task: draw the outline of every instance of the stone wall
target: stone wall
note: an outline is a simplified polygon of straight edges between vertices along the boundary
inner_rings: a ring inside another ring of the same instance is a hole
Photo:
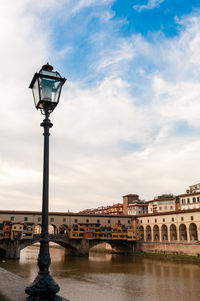
[[[166,243],[160,242],[138,242],[135,249],[136,252],[156,253],[174,254],[179,255],[198,256],[200,256],[200,244],[196,243],[176,243],[164,242]]]

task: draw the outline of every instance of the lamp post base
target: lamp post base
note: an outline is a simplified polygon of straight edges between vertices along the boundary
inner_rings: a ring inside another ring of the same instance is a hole
[[[53,279],[49,273],[45,274],[40,274],[40,272],[36,278],[35,279],[31,286],[26,287],[25,292],[30,296],[26,299],[29,301],[44,300],[58,301],[62,300],[62,298],[58,296],[56,296],[56,294],[59,290],[59,287]]]

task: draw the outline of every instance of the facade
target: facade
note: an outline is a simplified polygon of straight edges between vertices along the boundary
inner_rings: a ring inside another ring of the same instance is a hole
[[[12,223],[11,232],[11,240],[20,239],[22,239],[23,229],[23,224],[19,223],[14,223],[13,225]]]
[[[139,201],[139,196],[136,194],[130,194],[123,196],[123,214],[127,215],[128,213],[128,205],[136,203]]]
[[[179,211],[160,213],[156,213],[140,216],[138,216],[139,224],[139,235],[144,241],[149,242],[178,242],[178,243],[182,242],[186,243],[187,242],[196,242],[200,240],[200,209],[193,209],[191,210],[183,211]]]
[[[23,224],[23,236],[22,234],[23,239],[31,239],[33,238],[34,228],[34,224],[32,223],[27,223]]]
[[[123,214],[123,204],[114,204],[113,206],[109,206],[107,212],[107,214],[114,215],[119,215]]]
[[[148,204],[146,203],[132,203],[134,204],[130,204],[127,206],[128,214],[129,215],[134,215],[147,214],[148,212]]]
[[[116,223],[124,225],[127,227],[131,225],[132,217],[127,215],[121,215],[123,214],[118,215],[98,214],[86,214],[62,212],[49,212],[49,226],[54,229],[53,233],[58,234],[60,228],[68,228],[74,224],[101,224],[102,226],[111,227],[115,226]],[[4,229],[8,229],[6,233],[7,238],[9,238],[11,233],[11,223],[14,223],[14,221],[18,221],[21,223],[26,224],[30,223],[34,224],[35,233],[40,233],[41,225],[41,212],[33,211],[18,211],[4,210],[0,210],[0,223],[4,221]]]
[[[162,195],[154,198],[154,200],[148,202],[148,212],[149,214],[156,213],[164,212],[175,211],[176,209],[176,198],[172,195]]]
[[[197,185],[193,185],[189,186],[189,189],[187,189],[185,194],[181,194],[176,197],[178,197],[180,206],[180,210],[183,210],[196,209],[200,208],[200,184],[195,184]]]

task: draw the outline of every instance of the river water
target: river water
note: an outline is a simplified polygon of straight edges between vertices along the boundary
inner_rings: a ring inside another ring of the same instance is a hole
[[[50,250],[52,263],[51,264],[51,274],[60,286],[60,295],[67,298],[71,301],[178,301],[195,301],[200,300],[200,265],[196,263],[177,262],[164,260],[122,255],[108,254],[91,252],[89,258],[83,257],[76,257],[66,256],[63,248],[56,246],[51,246]],[[38,269],[37,266],[38,247],[32,246],[22,250],[20,260],[8,260],[0,262],[0,267],[4,268],[32,281],[37,274]]]

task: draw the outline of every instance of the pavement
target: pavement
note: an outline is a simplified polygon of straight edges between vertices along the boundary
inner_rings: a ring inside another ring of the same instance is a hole
[[[0,301],[26,301],[28,296],[24,292],[26,285],[27,287],[30,283],[25,279],[8,271],[4,269],[0,268]],[[61,297],[62,299],[60,300],[65,301],[70,301],[66,299]]]

